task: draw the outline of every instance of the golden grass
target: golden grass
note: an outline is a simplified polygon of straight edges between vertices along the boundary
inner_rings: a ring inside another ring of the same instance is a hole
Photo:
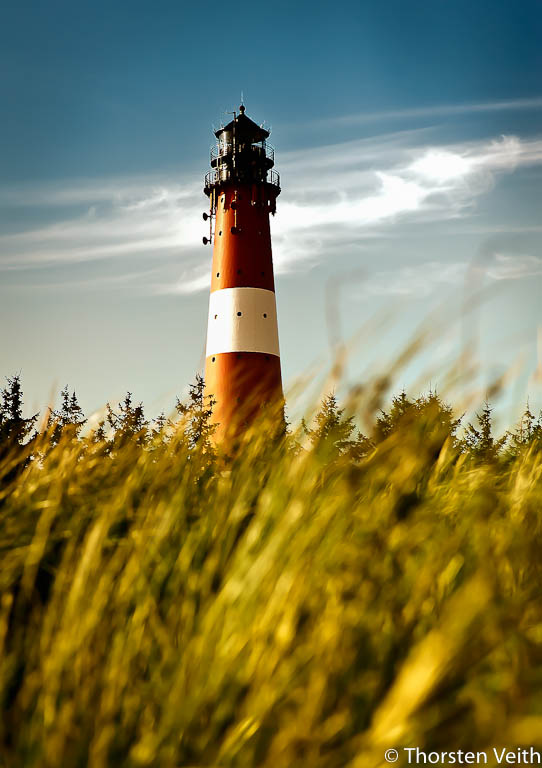
[[[418,746],[427,750],[482,749],[501,744],[542,744],[542,535],[542,454],[527,450],[513,462],[486,464],[467,461],[447,442],[436,452],[425,430],[393,434],[363,461],[352,461],[312,447],[294,452],[292,437],[270,443],[268,426],[261,423],[229,462],[220,457],[208,467],[208,456],[188,449],[180,434],[148,451],[129,442],[107,457],[101,445],[63,440],[52,449],[45,434],[34,452],[40,456],[4,491],[0,509],[0,654],[0,764],[35,767],[178,766],[364,768],[383,765],[386,747]]]

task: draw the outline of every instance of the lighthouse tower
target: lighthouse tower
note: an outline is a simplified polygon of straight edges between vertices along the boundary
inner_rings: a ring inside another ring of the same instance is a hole
[[[280,192],[279,174],[274,169],[274,150],[267,142],[269,132],[251,120],[241,105],[233,120],[215,132],[217,143],[211,150],[211,169],[205,177],[205,194],[210,198],[210,214],[203,214],[210,222],[210,235],[202,239],[204,243],[213,243],[213,253],[205,366],[205,394],[213,396],[215,402],[212,419],[217,425],[215,440],[221,441],[228,436],[237,436],[258,414],[266,404],[278,405],[283,401],[269,216],[275,213],[277,196]]]

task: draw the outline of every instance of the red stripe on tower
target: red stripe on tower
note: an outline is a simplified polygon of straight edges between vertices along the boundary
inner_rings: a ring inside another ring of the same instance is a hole
[[[205,369],[205,393],[215,398],[212,420],[217,426],[214,440],[221,441],[228,435],[236,435],[257,416],[263,404],[270,403],[277,405],[282,401],[282,390],[269,215],[276,211],[276,198],[280,192],[280,177],[272,168],[274,164],[274,150],[267,142],[269,132],[248,118],[243,105],[230,123],[216,132],[217,144],[211,151],[211,171],[206,175],[204,192],[210,197],[211,236],[203,242],[214,241]]]

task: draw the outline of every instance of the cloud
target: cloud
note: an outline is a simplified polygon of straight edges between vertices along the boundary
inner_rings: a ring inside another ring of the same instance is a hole
[[[443,263],[435,261],[431,261],[412,266],[406,266],[390,270],[377,271],[368,277],[361,287],[356,288],[351,295],[356,298],[375,296],[415,297],[420,298],[430,295],[439,287],[444,287],[461,284],[464,280],[468,267],[468,262]]]
[[[517,255],[509,254],[495,253],[493,263],[488,266],[486,274],[490,278],[494,280],[511,280],[522,279],[528,277],[542,276],[542,258],[534,255],[524,254]]]
[[[416,265],[387,270],[378,271],[369,276],[363,284],[351,291],[351,297],[358,299],[369,296],[387,296],[421,298],[428,296],[439,288],[452,287],[465,284],[470,274],[473,265],[466,261],[448,262],[428,261]],[[510,254],[494,253],[482,264],[476,266],[489,281],[517,280],[528,277],[542,276],[542,258],[534,255],[524,254]]]
[[[180,184],[164,179],[160,185],[141,184],[126,187],[121,183],[117,186],[109,180],[101,189],[92,184],[84,195],[82,185],[75,186],[74,197],[78,200],[84,199],[93,203],[82,213],[70,218],[64,218],[40,228],[0,237],[0,268],[17,268],[66,262],[72,263],[102,259],[112,259],[140,254],[153,256],[191,248],[201,239],[201,212],[205,202],[198,203],[199,191],[189,187],[190,192]],[[69,188],[60,193],[54,188],[50,196],[53,200],[58,196],[58,216],[66,216],[64,199],[70,196]]]
[[[0,187],[0,205],[23,207],[45,207],[88,206],[118,204],[130,204],[130,201],[145,200],[156,201],[161,195],[164,200],[174,195],[176,199],[192,197],[200,191],[202,185],[200,178],[190,178],[180,185],[177,180],[164,178],[155,174],[141,176],[89,179],[71,179],[62,181],[22,183]]]
[[[391,233],[401,221],[443,221],[471,215],[478,198],[493,187],[499,175],[542,163],[542,138],[523,140],[514,136],[450,145],[428,145],[425,131],[404,131],[382,136],[284,153],[280,160],[284,191],[279,200],[279,213],[272,223],[274,257],[276,274],[284,274],[319,263],[342,247],[362,249],[365,242]],[[209,249],[204,251],[200,238],[208,231],[200,216],[207,204],[201,190],[201,180],[191,176],[183,181],[155,177],[125,178],[0,188],[0,200],[6,207],[37,206],[45,211],[50,224],[0,237],[0,269],[15,271],[96,261],[106,259],[127,264],[123,271],[130,272],[130,258],[153,262],[153,276],[142,278],[147,291],[188,294],[208,289]],[[396,292],[416,283],[417,275],[405,272]],[[513,267],[504,262],[494,264],[495,274],[513,273]],[[430,266],[429,285],[438,282],[437,269]]]
[[[209,290],[211,279],[209,265],[204,264],[185,271],[176,279],[170,282],[156,283],[154,286],[154,292],[158,294],[171,294],[186,295]]]
[[[377,155],[383,165],[374,167],[374,154],[368,167],[364,155],[366,142],[349,142],[347,147],[343,147],[336,164],[318,161],[321,155],[337,157],[337,147],[332,147],[328,153],[315,150],[313,160],[304,171],[296,168],[295,187],[281,200],[280,213],[273,225],[273,234],[279,259],[291,268],[297,259],[317,261],[327,252],[347,237],[363,238],[379,233],[389,233],[397,223],[405,219],[412,221],[442,221],[468,216],[475,206],[477,199],[493,187],[499,174],[512,172],[517,167],[542,163],[542,139],[522,141],[516,137],[503,137],[487,142],[475,142],[443,147],[419,146],[394,147],[387,157],[389,165],[383,168],[386,158],[380,145]],[[350,170],[343,170],[344,156],[349,158]],[[319,190],[314,200],[306,191]]]
[[[542,109],[542,98],[527,98],[523,99],[502,100],[491,102],[469,103],[446,105],[434,105],[425,107],[409,108],[376,112],[364,112],[351,115],[339,116],[319,121],[320,125],[359,125],[382,121],[442,117],[470,114],[507,111],[536,110]]]
[[[455,152],[437,149],[435,150],[430,150],[412,164],[410,169],[417,175],[434,182],[441,183],[467,176],[472,171],[473,165],[473,161]]]

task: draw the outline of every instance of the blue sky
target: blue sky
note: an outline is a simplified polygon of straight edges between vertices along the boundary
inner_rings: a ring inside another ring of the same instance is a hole
[[[76,389],[87,413],[131,389],[153,415],[170,407],[200,367],[204,347],[211,251],[200,244],[206,203],[202,188],[213,130],[244,97],[250,117],[270,124],[283,190],[272,225],[283,374],[286,384],[309,370],[312,391],[319,391],[335,338],[352,339],[345,381],[364,381],[387,367],[427,317],[432,336],[423,352],[398,369],[390,388],[420,391],[431,383],[448,391],[446,374],[469,340],[473,370],[449,395],[458,399],[469,390],[473,405],[495,377],[511,372],[500,408],[508,422],[526,396],[542,407],[541,299],[542,295],[541,201],[542,159],[542,5],[538,2],[414,1],[394,2],[235,4],[235,9],[180,2],[10,4],[0,29],[0,171],[0,374],[21,372],[29,406],[42,407],[64,383]],[[469,314],[463,311],[472,294],[480,295]]]

